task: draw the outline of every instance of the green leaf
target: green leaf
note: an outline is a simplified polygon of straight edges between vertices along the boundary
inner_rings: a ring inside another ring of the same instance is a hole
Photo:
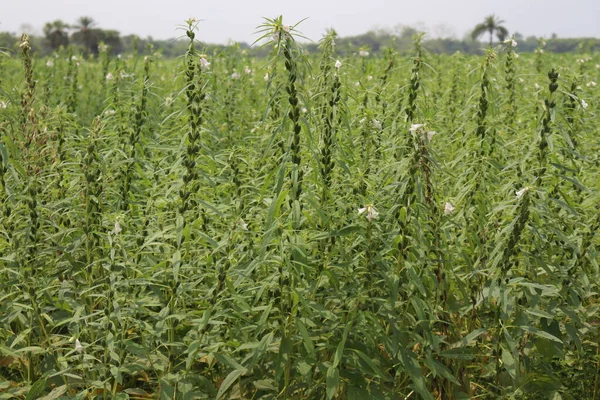
[[[272,379],[264,379],[262,380],[258,380],[253,382],[253,386],[254,385],[256,389],[263,390],[272,391],[276,391],[275,381]]]
[[[410,280],[417,288],[422,295],[424,297],[428,297],[428,294],[422,282],[421,278],[420,278],[412,265],[408,265],[406,269],[407,270],[409,274],[411,279]]]
[[[339,371],[336,367],[330,366],[327,371],[326,378],[326,387],[327,399],[332,399],[337,392],[339,383]]]
[[[45,377],[44,377],[35,382],[30,389],[25,400],[35,400],[40,398],[40,393],[41,395],[44,391],[46,387],[47,381]]]
[[[256,347],[253,352],[252,357],[251,363],[248,365],[248,369],[250,369],[256,365],[266,351],[269,345],[273,342],[274,332],[271,332],[264,336]]]
[[[512,378],[515,379],[517,378],[517,366],[515,360],[512,355],[511,351],[503,347],[502,348],[502,359],[503,365],[505,369]]]
[[[63,394],[67,392],[68,388],[67,385],[63,385],[53,389],[49,394],[45,396],[40,398],[39,400],[54,400],[60,398]]]
[[[176,283],[178,280],[179,275],[179,271],[181,264],[181,254],[180,250],[176,250],[173,254],[172,258],[173,272],[173,279]]]
[[[423,399],[428,400],[435,400],[433,396],[426,387],[426,383],[421,371],[421,369],[413,352],[401,347],[399,351],[400,358],[405,369],[412,381],[414,386],[415,391],[420,394]]]
[[[222,398],[226,394],[229,389],[246,371],[246,369],[237,369],[229,373],[222,383],[218,391],[217,396],[217,400]]]
[[[391,379],[383,373],[377,365],[373,362],[372,358],[367,355],[361,351],[354,349],[350,349],[360,358],[371,368],[371,372],[380,379],[382,379],[388,381]]]
[[[283,376],[285,371],[286,371],[287,365],[290,359],[290,355],[292,348],[292,342],[288,336],[282,338],[280,343],[277,362],[276,369],[275,374],[276,372],[276,381],[280,381],[281,377]]]
[[[525,331],[529,332],[539,337],[553,341],[559,343],[563,344],[562,340],[553,335],[549,333],[530,326],[520,326],[518,327]]]
[[[314,357],[315,352],[314,348],[314,344],[309,334],[307,329],[300,319],[299,318],[295,320],[295,321],[303,341],[303,344],[309,356]]]
[[[426,364],[433,373],[437,376],[441,376],[451,382],[460,387],[460,382],[454,377],[449,369],[445,366],[435,361],[429,354],[425,360]]]
[[[170,400],[175,398],[175,388],[164,378],[160,380],[160,400]]]
[[[333,365],[334,368],[338,368],[337,367],[341,361],[343,356],[343,352],[350,328],[351,328],[352,324],[351,322],[347,322],[343,333],[342,340],[339,342],[334,356]]]
[[[450,346],[451,349],[463,347],[465,347],[471,344],[475,339],[483,334],[488,330],[484,328],[480,328],[473,331],[466,336],[460,340],[456,342],[451,345]]]

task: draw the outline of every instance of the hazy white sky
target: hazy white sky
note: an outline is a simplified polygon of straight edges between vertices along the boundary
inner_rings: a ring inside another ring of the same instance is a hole
[[[510,32],[519,32],[526,36],[532,35],[548,37],[554,32],[560,37],[600,37],[600,0],[410,0],[347,0],[343,1],[321,0],[233,0],[196,1],[188,0],[102,0],[98,1],[80,0],[0,0],[0,31],[19,33],[22,24],[30,24],[39,34],[45,22],[61,19],[68,23],[74,23],[77,18],[85,15],[93,18],[101,28],[118,30],[123,35],[135,33],[142,37],[151,36],[158,39],[165,39],[178,36],[184,33],[176,28],[191,16],[204,21],[199,24],[198,38],[205,43],[226,43],[230,40],[252,42],[258,37],[254,32],[264,16],[272,18],[283,14],[285,24],[293,24],[304,18],[309,17],[297,28],[310,39],[318,41],[327,28],[335,28],[341,37],[359,34],[375,28],[392,28],[398,25],[420,26],[429,28],[430,35],[453,35],[460,38],[487,15],[495,14],[504,20]]]

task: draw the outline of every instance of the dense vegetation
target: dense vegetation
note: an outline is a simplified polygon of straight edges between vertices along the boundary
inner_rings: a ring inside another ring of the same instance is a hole
[[[97,55],[102,51],[103,46],[107,46],[111,56],[122,54],[141,54],[148,55],[158,51],[163,57],[172,58],[180,57],[186,50],[187,46],[186,36],[178,29],[179,37],[163,40],[150,37],[141,38],[136,35],[122,35],[116,30],[104,29],[92,18],[83,16],[72,24],[59,20],[46,23],[43,29],[43,35],[31,35],[32,27],[24,26],[25,31],[28,35],[33,54],[43,57],[51,55],[64,47],[72,46],[77,53]],[[400,55],[411,55],[413,50],[412,37],[418,33],[420,29],[405,25],[399,25],[393,28],[374,30],[354,36],[336,38],[336,52],[341,56],[349,56],[359,48],[365,49],[373,55],[382,55],[389,47]],[[487,41],[495,36],[487,36],[491,25],[492,32],[499,33],[500,42],[509,37],[507,30],[495,16],[488,16],[483,24],[476,25],[473,31],[477,35],[468,35],[461,39],[442,34],[423,37],[423,44],[431,53],[442,54],[452,54],[458,51],[468,54],[482,54],[482,45],[477,38]],[[549,38],[531,36],[525,37],[517,32],[510,33],[519,43],[519,52],[533,52],[542,45],[546,51],[557,53],[575,53],[583,54],[600,51],[600,40],[595,38],[559,38],[554,34]],[[15,54],[19,53],[20,34],[8,32],[0,32],[0,48]],[[269,53],[269,47],[251,46],[246,42],[236,44],[253,56],[266,57]],[[309,54],[319,54],[319,45],[305,38],[299,38],[304,44],[304,48]],[[227,46],[223,45],[203,43],[207,52],[220,52],[225,50]]]
[[[195,48],[194,20],[188,21],[188,51],[176,60],[133,54],[114,57],[102,46],[98,57],[83,57],[68,47],[44,59],[33,59],[27,35],[20,40],[20,59],[4,55],[0,64],[0,398],[166,398],[397,399],[537,398],[599,399],[599,340],[600,120],[598,116],[600,59],[597,55],[556,55],[541,51],[519,57],[512,39],[481,56],[431,54],[415,36],[412,56],[404,58],[391,49],[378,58],[362,50],[341,58],[336,52],[334,31],[323,38],[318,55],[308,55],[295,43],[294,30],[275,19],[262,25],[271,55],[260,61],[234,46],[206,54]]]

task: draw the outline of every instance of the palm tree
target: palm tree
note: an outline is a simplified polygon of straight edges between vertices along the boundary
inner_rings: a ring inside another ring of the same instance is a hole
[[[69,42],[67,30],[70,28],[69,25],[60,20],[56,20],[50,23],[46,23],[43,30],[46,38],[48,41],[52,49],[56,49],[61,46],[66,46]]]
[[[91,31],[94,25],[95,25],[95,21],[90,17],[82,16],[76,22],[75,28],[79,30],[85,46],[87,51],[91,51],[92,44],[91,41]]]
[[[488,32],[490,36],[490,47],[492,47],[494,31],[498,39],[502,42],[508,35],[508,30],[502,25],[505,21],[501,20],[494,15],[490,15],[485,18],[483,23],[476,25],[471,34],[473,40],[477,40],[480,36]]]

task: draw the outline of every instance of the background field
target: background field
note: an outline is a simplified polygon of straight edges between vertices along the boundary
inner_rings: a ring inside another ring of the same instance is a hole
[[[344,57],[337,56],[332,32],[322,40],[320,54],[306,55],[279,19],[264,24],[271,52],[268,59],[253,58],[234,45],[208,55],[194,45],[193,20],[189,27],[190,49],[178,59],[165,59],[151,50],[114,57],[103,47],[96,59],[63,48],[48,58],[33,58],[27,38],[21,39],[21,58],[0,56],[0,398],[228,398],[335,399],[599,398],[599,332],[600,120],[598,115],[600,67],[599,54],[551,54],[540,47],[534,54],[520,55],[510,41],[480,56],[430,54],[415,36],[413,56],[405,58],[390,50],[377,57],[358,49]]]

